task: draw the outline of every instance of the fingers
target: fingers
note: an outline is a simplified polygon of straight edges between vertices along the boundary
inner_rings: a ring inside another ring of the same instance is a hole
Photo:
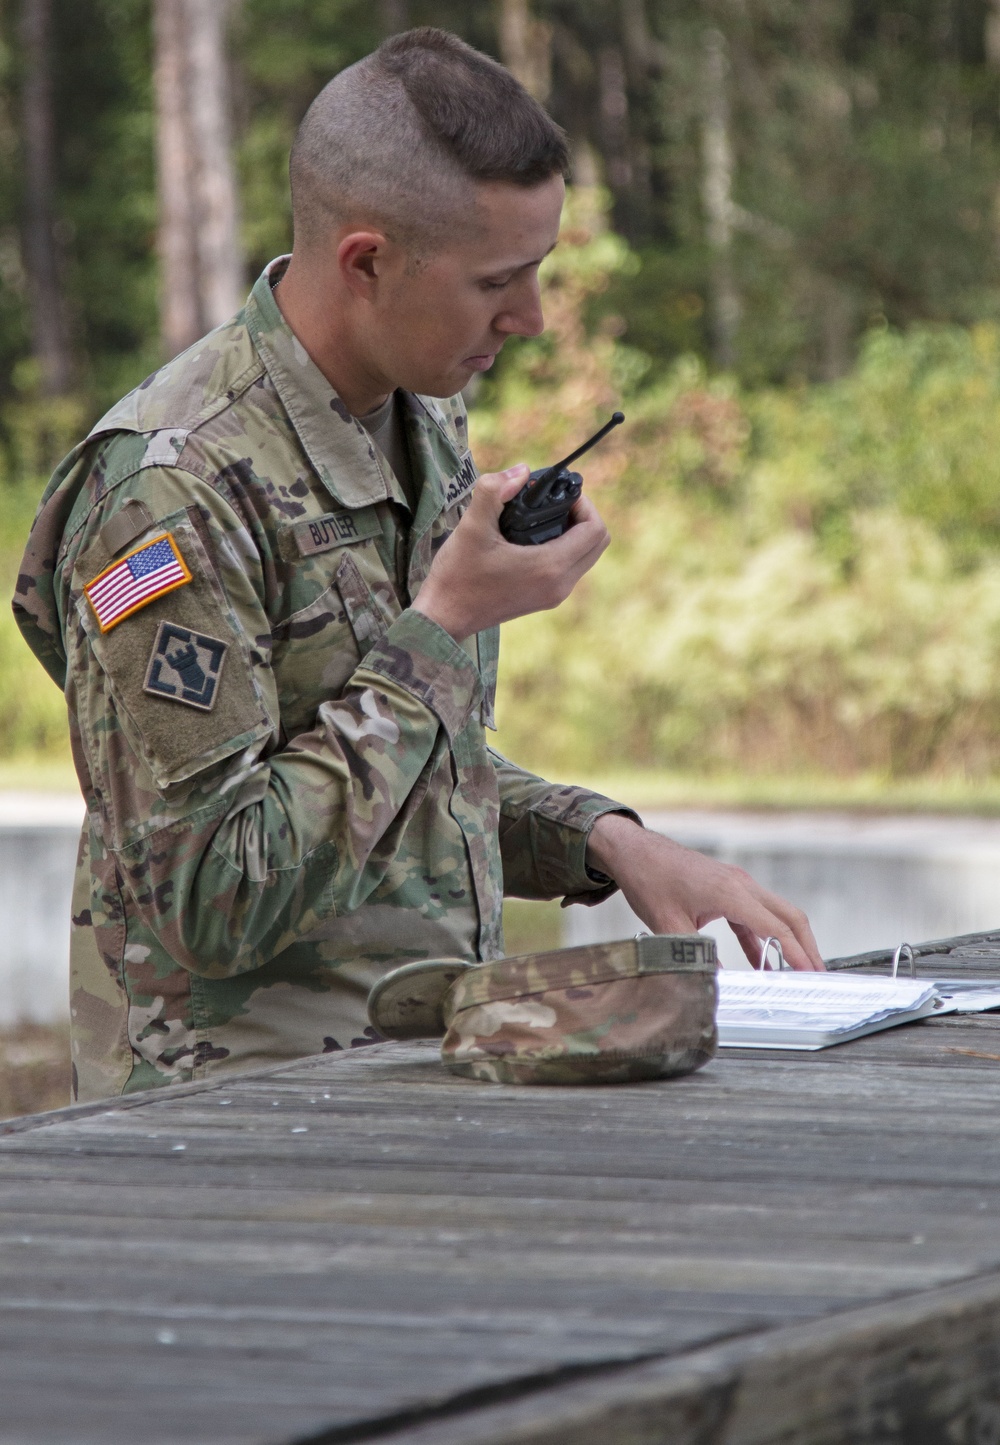
[[[751,965],[758,968],[764,939],[772,936],[780,943],[785,962],[793,969],[800,971],[824,971],[825,967],[807,917],[804,912],[780,896],[764,888],[749,874],[739,868],[731,868],[731,877],[736,886],[735,906],[723,911],[722,915],[730,925]]]
[[[799,971],[824,971],[824,965],[805,916],[800,914],[796,920],[797,930],[776,911],[754,901],[753,906],[740,909],[737,917],[725,916],[748,960],[755,969],[760,966],[763,943],[766,938],[773,937],[780,943],[785,962],[793,969]],[[784,910],[799,914],[791,905],[773,895],[765,895]]]
[[[779,940],[786,962],[797,971],[823,971],[823,962],[805,914],[786,900],[766,890],[742,869],[715,859],[645,829],[615,827],[611,819],[594,838],[601,868],[616,879],[632,910],[656,933],[697,932],[719,917],[730,925],[750,963],[757,967],[763,940],[770,936]]]
[[[504,505],[516,495],[529,479],[530,471],[527,464],[518,463],[502,472],[484,474],[478,478],[473,492],[471,506],[480,509],[488,509],[494,517],[498,518]]]
[[[525,564],[530,556],[533,570],[544,554],[544,566],[566,584],[556,590],[548,606],[558,605],[584,573],[594,565],[609,545],[610,535],[594,504],[587,497],[580,497],[569,513],[573,523],[563,535],[544,544],[541,548],[517,549],[525,552],[520,562]],[[492,532],[496,528],[504,505],[518,493],[531,474],[526,464],[518,464],[503,472],[484,474],[478,479],[465,523],[487,525]],[[505,547],[513,545],[501,537],[495,537],[496,544]]]
[[[498,517],[503,506],[517,494],[529,479],[530,471],[526,463],[518,463],[502,472],[484,474],[478,478],[473,495],[473,502],[480,498],[480,505],[488,502],[492,511]],[[574,540],[577,546],[584,546],[588,529],[600,532],[607,537],[606,528],[593,503],[586,495],[581,495],[573,505],[569,514],[571,525],[564,537],[583,530]]]
[[[522,463],[497,473],[487,473],[477,480],[468,508],[437,553],[412,605],[458,640],[522,615],[554,609],[564,602],[584,573],[598,560],[610,541],[603,522],[589,501],[577,514],[580,520],[562,536],[539,546],[514,546],[500,533],[499,522],[503,508],[529,479],[529,468]]]
[[[571,522],[575,525],[588,519],[591,514],[596,515],[596,509],[593,502],[586,493],[582,493],[574,503],[570,511]]]
[[[773,936],[778,937],[788,962],[794,967],[807,971],[825,971],[825,966],[806,914],[786,900],[754,883],[754,888],[763,904],[780,922],[781,927],[790,934],[790,942],[786,944],[785,939],[776,929],[772,930]]]
[[[747,960],[755,970],[759,968],[761,961],[760,957],[763,941],[750,929],[742,924],[730,922],[729,926],[736,937]]]
[[[772,937],[780,943],[785,962],[793,969],[799,971],[824,971],[824,965],[805,914],[784,899],[764,889],[744,870],[723,864],[715,864],[706,878],[711,878],[710,892],[716,896],[704,909],[698,901],[691,909],[668,906],[662,917],[672,914],[669,928],[659,927],[658,931],[675,931],[682,916],[690,913],[687,923],[690,931],[700,929],[717,917],[728,923],[752,967],[759,968],[764,939]]]
[[[587,498],[581,497],[574,505],[570,515],[574,522],[563,535],[546,544],[550,548],[553,561],[564,562],[570,565],[587,559],[586,566],[592,566],[610,543],[610,536],[606,526],[593,503]]]
[[[598,528],[607,536],[607,530],[605,524],[592,500],[585,496],[581,496],[574,504],[570,512],[571,526],[565,536],[569,536],[579,529]]]

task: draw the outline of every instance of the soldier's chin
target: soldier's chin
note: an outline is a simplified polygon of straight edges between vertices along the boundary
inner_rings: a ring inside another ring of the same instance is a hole
[[[412,385],[401,383],[406,389],[419,394],[442,399],[448,398],[461,392],[479,370],[461,362],[447,377],[439,375],[420,379],[422,384]]]

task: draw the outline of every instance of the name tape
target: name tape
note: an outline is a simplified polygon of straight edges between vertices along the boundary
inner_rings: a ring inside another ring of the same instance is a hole
[[[371,510],[363,509],[358,511],[341,511],[295,523],[291,529],[299,555],[306,556],[313,555],[374,537],[382,531],[377,517]]]

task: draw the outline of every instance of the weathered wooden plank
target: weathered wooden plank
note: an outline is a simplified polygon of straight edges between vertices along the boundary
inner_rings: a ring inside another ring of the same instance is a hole
[[[939,1021],[813,1056],[726,1056],[689,1080],[619,1089],[499,1089],[454,1079],[442,1071],[431,1048],[389,1046],[27,1124],[0,1142],[0,1400],[0,1439],[102,1441],[133,1438],[135,1392],[151,1405],[143,1420],[143,1441],[280,1440],[331,1428],[336,1439],[375,1438],[408,1413],[458,1409],[470,1390],[465,1426],[492,1393],[536,1391],[553,1372],[610,1370],[650,1354],[688,1359],[710,1340],[735,1336],[777,1341],[784,1326],[828,1315],[848,1321],[863,1301],[917,1293],[1000,1266],[998,1104],[1000,1052],[1000,1022]]]
[[[950,1445],[993,1441],[1000,1421],[1000,1277],[994,1276],[786,1329],[749,1336],[677,1357],[537,1390],[508,1401],[483,1401],[479,1407],[387,1427],[376,1436],[388,1445],[861,1445]],[[293,1445],[335,1445],[352,1437],[330,1429],[299,1438]]]
[[[971,933],[937,940],[923,941],[906,940],[911,946],[916,959],[928,958],[933,955],[946,955],[965,950],[988,949],[992,946],[998,950],[997,959],[1000,963],[1000,930]],[[851,956],[839,957],[825,961],[828,969],[858,968],[867,969],[892,963],[896,949],[892,947],[874,950]]]

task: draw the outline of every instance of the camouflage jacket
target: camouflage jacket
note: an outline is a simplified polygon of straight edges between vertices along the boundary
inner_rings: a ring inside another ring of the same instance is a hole
[[[406,431],[419,500],[413,517],[391,469],[287,328],[272,293],[273,262],[237,317],[159,371],[118,404],[58,469],[40,503],[13,606],[28,642],[67,697],[74,754],[87,807],[74,899],[71,1002],[76,1096],[92,1099],[366,1042],[367,989],[387,968],[425,956],[448,955],[487,960],[502,955],[501,894],[598,900],[610,891],[585,868],[586,837],[595,817],[621,806],[580,788],[555,787],[509,763],[486,745],[496,675],[497,634],[489,631],[463,645],[408,605],[467,502],[475,479],[462,404],[405,394]]]

